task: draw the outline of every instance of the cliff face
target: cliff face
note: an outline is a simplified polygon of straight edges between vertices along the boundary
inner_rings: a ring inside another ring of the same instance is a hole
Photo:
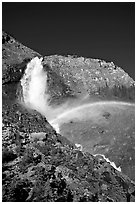
[[[40,56],[40,54],[26,47],[17,41],[12,37],[6,33],[4,31],[2,34],[2,82],[4,83],[8,82],[19,81],[24,69],[23,69],[26,63],[32,58],[36,56]]]
[[[3,137],[3,201],[8,201],[12,202],[19,201],[35,201],[39,202],[54,201],[97,201],[101,202],[106,201],[134,201],[135,192],[134,183],[125,175],[116,170],[100,156],[96,157],[88,153],[82,152],[72,143],[62,136],[56,133],[55,131],[45,118],[35,111],[29,110],[22,106],[19,102],[22,92],[20,84],[20,80],[22,77],[28,61],[36,56],[42,56],[19,43],[15,39],[3,32],[3,85],[2,89],[3,93],[3,131],[2,129]],[[59,56],[49,56],[44,58],[43,65],[47,71],[48,79],[48,90],[51,96],[51,103],[61,103],[69,97],[73,99],[86,96],[91,97],[96,97],[100,99],[107,98],[120,100],[122,97],[126,100],[134,101],[134,81],[121,69],[117,67],[112,63],[107,63],[103,61],[90,59]]]
[[[87,95],[91,98],[111,99],[119,100],[134,101],[134,80],[118,66],[115,66],[113,62],[106,62],[102,60],[97,59],[93,59],[81,57],[77,57],[69,56],[67,57],[55,55],[53,56],[48,56],[44,57],[44,61],[43,64],[49,65],[50,68],[58,75],[64,80],[65,85],[67,85],[71,91],[71,95],[72,94],[78,97],[79,96]],[[53,88],[49,88],[50,92]],[[60,95],[63,93],[61,91]]]

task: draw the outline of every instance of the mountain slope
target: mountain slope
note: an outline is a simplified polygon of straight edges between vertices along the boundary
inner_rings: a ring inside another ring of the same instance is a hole
[[[2,88],[3,96],[3,106],[2,110],[3,114],[3,131],[2,129],[3,142],[3,201],[8,202],[22,201],[23,202],[28,201],[32,202],[63,201],[67,202],[86,201],[110,202],[113,201],[125,202],[134,201],[135,193],[134,182],[129,178],[112,167],[103,157],[99,156],[95,158],[93,155],[81,151],[72,143],[62,136],[58,134],[49,123],[46,118],[41,115],[37,112],[26,108],[20,103],[20,99],[22,96],[22,89],[20,80],[23,76],[27,64],[33,57],[41,55],[22,45],[10,36],[3,32],[3,84]],[[88,96],[89,97],[95,93],[91,91],[90,82],[91,78],[85,81],[86,77],[82,78],[82,75],[76,78],[77,74],[78,64],[75,70],[71,63],[70,61],[70,69],[64,65],[67,68],[65,72],[67,76],[63,77],[64,67],[61,72],[59,71],[63,65],[58,68],[59,60],[61,59],[70,60],[72,57],[56,57],[56,66],[53,66],[54,55],[49,57],[45,57],[43,63],[48,74],[48,92],[51,93],[50,103],[55,104],[64,102],[69,97],[75,100]],[[120,71],[124,76],[124,82],[120,83],[127,86],[126,88],[134,87],[134,82],[124,71]],[[82,64],[79,59],[75,60],[77,63]],[[68,78],[70,77],[71,79],[69,84]],[[127,100],[133,100],[133,97]],[[80,93],[76,91],[80,89]],[[68,75],[69,71],[70,70],[70,75]]]

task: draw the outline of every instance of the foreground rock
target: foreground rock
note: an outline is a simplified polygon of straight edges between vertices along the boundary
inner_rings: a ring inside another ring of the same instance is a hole
[[[54,201],[94,201],[134,201],[134,185],[128,178],[117,171],[101,157],[99,158],[95,158],[91,155],[87,153],[83,153],[80,151],[73,145],[64,138],[53,131],[48,132],[48,131],[41,132],[29,134],[25,132],[18,125],[18,129],[13,122],[13,124],[9,123],[5,128],[4,134],[3,165],[3,201],[8,201],[12,202],[19,201],[21,202],[26,201],[35,201],[39,202]],[[20,124],[24,124],[22,120]],[[33,115],[33,121],[35,118]]]
[[[18,96],[21,95],[20,78],[22,77],[28,58],[40,55],[25,47],[22,49],[22,45],[3,32],[3,117],[3,197],[3,201],[8,202],[21,202],[25,201],[36,202],[70,201],[77,202],[81,201],[116,202],[114,201],[125,202],[134,201],[135,193],[134,182],[132,181],[126,176],[116,170],[100,156],[95,157],[88,153],[83,152],[65,138],[55,132],[46,119],[42,117],[39,113],[25,109],[19,102]],[[77,97],[81,93],[82,96],[87,94],[101,95],[96,93],[88,83],[83,86],[84,82],[80,75],[78,80],[73,84],[74,80],[70,80],[60,74],[58,75],[56,70],[53,68],[53,64],[46,62],[45,68],[47,69],[49,80],[49,91],[52,97],[51,103],[57,103],[58,99],[64,100],[65,97]],[[129,90],[134,91],[134,82],[124,71],[120,71],[123,75],[124,80],[121,84],[126,84],[127,97],[129,94]],[[80,93],[78,93],[78,89],[75,85],[79,80]],[[127,100],[134,100],[134,93]],[[50,57],[51,63],[55,57]],[[60,57],[56,59],[65,59],[67,58]],[[74,72],[73,75],[69,78],[74,79]],[[79,59],[74,60],[80,63]],[[109,73],[108,68],[105,72]],[[70,60],[71,56],[66,59]],[[116,85],[116,80],[113,84]],[[45,64],[46,58],[43,63]],[[12,39],[12,42],[8,39]],[[87,81],[89,83],[91,79]]]

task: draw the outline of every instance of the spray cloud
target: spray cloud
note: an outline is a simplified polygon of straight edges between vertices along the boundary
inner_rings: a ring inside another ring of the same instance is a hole
[[[35,57],[28,63],[23,78],[22,77],[21,82],[23,93],[23,103],[26,107],[30,109],[35,110],[44,115],[51,125],[55,128],[58,133],[60,132],[59,127],[62,122],[62,121],[72,119],[73,117],[78,118],[78,119],[83,118],[83,114],[87,112],[83,111],[88,109],[87,108],[92,110],[92,116],[93,114],[95,118],[97,114],[97,109],[94,107],[98,106],[98,108],[104,106],[113,105],[117,106],[122,105],[121,107],[126,106],[133,106],[134,104],[122,102],[110,101],[104,101],[92,102],[88,103],[87,101],[88,97],[80,98],[75,101],[68,101],[58,106],[53,106],[49,105],[49,103],[50,95],[48,94],[47,73],[43,68],[42,62],[42,58]]]
[[[50,94],[49,96],[48,91],[47,76],[47,72],[43,69],[42,61],[42,58],[34,57],[27,65],[27,69],[26,67],[25,73],[22,79],[21,80],[21,84],[23,92],[23,103],[27,108],[32,109],[37,111],[43,115],[49,120],[53,119],[54,118],[60,113],[66,110],[67,104],[67,103],[62,104],[64,105],[53,107],[49,105]]]

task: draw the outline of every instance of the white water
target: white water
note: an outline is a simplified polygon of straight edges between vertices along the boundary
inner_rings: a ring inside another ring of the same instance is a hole
[[[110,161],[109,159],[104,156],[106,155],[98,154],[94,154],[94,156],[102,156],[109,164],[110,162],[111,167],[112,166],[117,170],[121,172],[121,167],[119,166],[118,168],[115,163]]]
[[[28,63],[23,78],[22,77],[21,82],[23,93],[23,99],[22,103],[28,108],[34,110],[36,110],[46,117],[50,124],[55,128],[58,133],[59,131],[59,126],[64,119],[67,120],[74,118],[81,118],[82,116],[83,110],[84,112],[87,108],[87,117],[92,114],[95,118],[98,113],[97,109],[99,109],[99,107],[106,106],[123,106],[134,106],[134,104],[130,103],[123,102],[109,101],[104,101],[88,103],[82,105],[81,106],[79,101],[75,102],[75,105],[70,104],[69,100],[65,103],[59,106],[55,106],[53,107],[49,105],[49,102],[50,96],[48,93],[47,74],[45,70],[43,68],[42,62],[42,58],[35,57]],[[83,102],[82,98],[80,100]]]
[[[30,109],[35,110],[42,114],[43,115],[49,120],[53,118],[65,109],[66,109],[67,103],[65,103],[61,106],[57,106],[53,108],[53,107],[49,105],[49,103],[50,95],[48,94],[47,75],[46,71],[43,68],[42,62],[42,58],[35,57],[35,58],[30,61],[27,65],[24,76],[23,77],[21,80],[21,84],[23,92],[23,99],[21,102],[23,105]]]
[[[106,158],[105,155],[101,154],[94,154],[95,158],[96,156],[100,156],[103,157],[104,160],[106,160],[106,162],[110,163],[111,166],[114,166],[112,167],[119,171],[121,172],[121,167],[119,166],[118,168],[115,163],[110,161],[109,158]],[[77,143],[75,145],[79,150],[80,151],[84,150],[83,149],[82,145]]]
[[[36,58],[32,59],[27,65],[24,76],[21,80],[22,89],[23,93],[23,101],[20,102],[29,109],[36,110],[40,113],[46,117],[49,122],[55,129],[59,134],[60,130],[60,127],[62,123],[72,119],[83,119],[83,117],[87,118],[92,116],[92,118],[97,118],[100,113],[103,107],[108,107],[104,109],[106,110],[111,106],[117,108],[124,109],[126,112],[126,106],[135,106],[134,104],[130,103],[115,101],[101,101],[89,103],[85,102],[85,104],[82,104],[85,100],[87,96],[83,97],[83,99],[80,99],[81,101],[74,102],[72,106],[71,102],[73,101],[68,101],[62,105],[60,106],[50,106],[49,103],[50,96],[48,93],[47,74],[45,70],[43,68],[42,62],[42,58],[40,58],[40,60],[37,56]],[[114,162],[112,162],[102,154],[97,154],[103,157],[106,161],[110,163],[113,167],[119,171],[121,171],[121,168],[116,166]],[[80,144],[76,144],[77,147],[81,150],[82,150],[82,146]],[[98,155],[93,155],[96,156]]]

